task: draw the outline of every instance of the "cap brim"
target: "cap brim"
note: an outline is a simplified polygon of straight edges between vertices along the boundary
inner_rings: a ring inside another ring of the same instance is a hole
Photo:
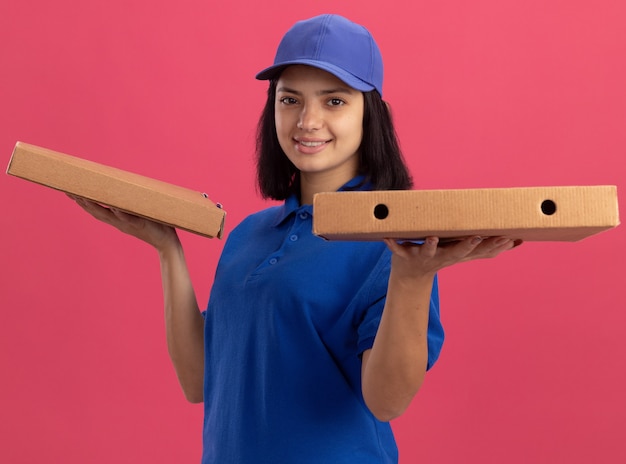
[[[256,74],[256,79],[261,80],[270,80],[276,77],[287,67],[291,65],[306,65],[321,69],[330,73],[341,80],[349,86],[362,92],[374,91],[375,87],[347,72],[341,68],[330,63],[303,59],[301,60],[296,60],[288,61],[276,64],[265,69]]]

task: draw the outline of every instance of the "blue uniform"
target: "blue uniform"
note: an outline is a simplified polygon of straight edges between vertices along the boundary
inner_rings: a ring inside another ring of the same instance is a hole
[[[219,262],[205,318],[205,403],[203,464],[352,463],[397,463],[397,449],[389,423],[380,422],[368,410],[361,393],[361,353],[372,346],[385,301],[392,254],[382,242],[328,242],[312,234],[312,209],[310,205],[301,206],[294,195],[283,204],[251,215],[230,233]],[[431,299],[428,337],[429,367],[437,360],[443,341],[443,332],[440,320],[436,280]]]

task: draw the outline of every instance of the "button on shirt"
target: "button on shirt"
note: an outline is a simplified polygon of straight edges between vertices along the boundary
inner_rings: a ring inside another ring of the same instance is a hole
[[[328,242],[312,234],[312,206],[300,206],[294,195],[281,206],[267,209],[248,217],[230,233],[219,262],[205,318],[205,409],[203,463],[335,463],[397,463],[397,450],[390,426],[375,419],[364,403],[361,391],[361,353],[372,346],[385,301],[391,254],[383,242]],[[437,359],[443,340],[436,281],[432,292],[428,338],[430,367]]]

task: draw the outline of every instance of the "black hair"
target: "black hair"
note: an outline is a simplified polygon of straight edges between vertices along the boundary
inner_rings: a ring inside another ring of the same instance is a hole
[[[365,182],[369,182],[374,190],[391,190],[410,189],[413,185],[411,176],[403,158],[389,108],[376,90],[364,93],[363,135],[360,147],[359,173],[365,177]],[[299,195],[300,185],[299,171],[287,157],[280,146],[276,132],[275,117],[275,107],[277,79],[271,79],[269,85],[266,103],[258,122],[256,144],[257,166],[257,186],[262,197],[282,201],[294,193]]]

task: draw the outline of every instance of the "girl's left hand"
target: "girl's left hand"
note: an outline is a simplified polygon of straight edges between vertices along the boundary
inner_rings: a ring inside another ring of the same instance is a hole
[[[401,243],[393,239],[385,239],[385,243],[393,253],[393,266],[395,271],[406,277],[418,277],[434,274],[443,268],[462,262],[478,259],[493,258],[504,252],[520,245],[523,241],[509,239],[505,237],[484,237],[474,236],[454,242],[440,244],[438,237],[427,237],[423,244]]]

